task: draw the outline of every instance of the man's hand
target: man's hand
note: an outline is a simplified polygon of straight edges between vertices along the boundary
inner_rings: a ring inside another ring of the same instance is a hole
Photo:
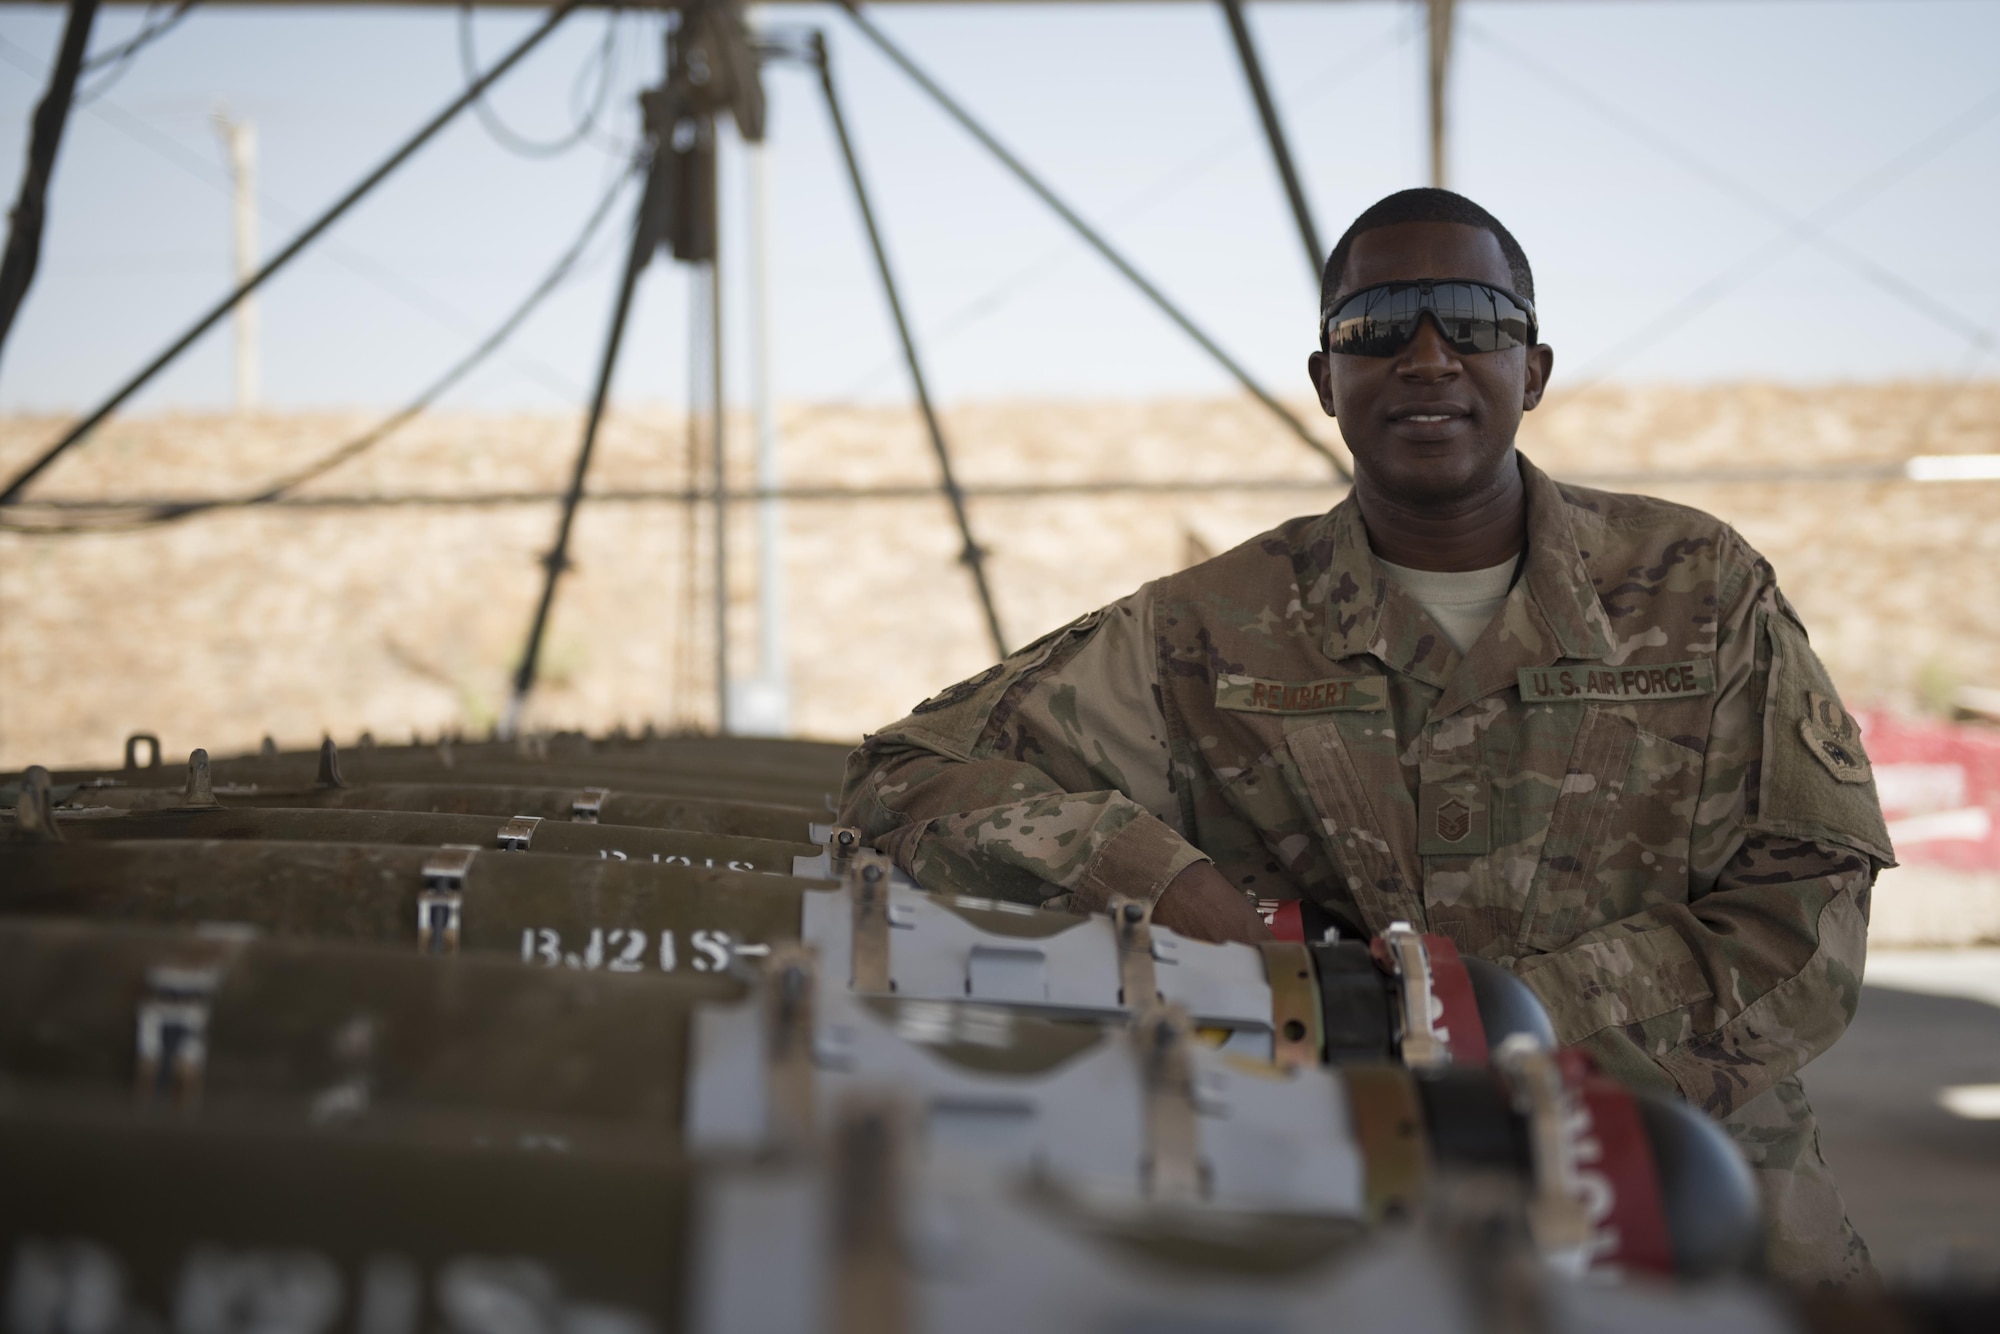
[[[1251,901],[1208,862],[1195,862],[1179,873],[1155,902],[1152,921],[1190,938],[1216,942],[1231,941],[1254,943],[1271,939],[1271,934]]]

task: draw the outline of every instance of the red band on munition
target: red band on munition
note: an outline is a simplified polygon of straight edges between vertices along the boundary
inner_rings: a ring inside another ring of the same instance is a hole
[[[1285,900],[1264,911],[1265,920],[1275,940],[1304,944],[1305,938],[1302,916],[1302,900]]]
[[[1565,1051],[1559,1054],[1566,1081],[1583,1116],[1578,1138],[1578,1175],[1592,1229],[1590,1268],[1667,1275],[1674,1273],[1672,1249],[1663,1209],[1656,1160],[1635,1099],[1623,1086],[1597,1073],[1594,1063],[1581,1051]]]
[[[1446,1030],[1447,1044],[1454,1065],[1469,1068],[1485,1068],[1488,1063],[1488,1043],[1471,980],[1454,942],[1442,935],[1428,934],[1424,938],[1429,960],[1433,993],[1442,1010],[1441,1026]]]

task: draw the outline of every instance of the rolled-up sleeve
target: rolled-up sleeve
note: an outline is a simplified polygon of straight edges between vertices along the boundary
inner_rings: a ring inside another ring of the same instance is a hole
[[[1150,589],[1145,589],[1059,630],[985,672],[922,703],[910,716],[866,740],[850,759],[840,815],[926,888],[1030,903],[1060,902],[1079,911],[1096,911],[1117,894],[1152,901],[1190,863],[1208,859],[1177,830],[1150,623]]]
[[[1763,568],[1720,620],[1717,655],[1719,693],[1708,742],[1690,861],[1688,902],[1658,906],[1597,928],[1554,951],[1521,959],[1516,968],[1548,1008],[1562,1042],[1585,1047],[1612,1073],[1633,1083],[1675,1087],[1692,1102],[1721,1117],[1768,1090],[1828,1048],[1843,1033],[1859,1002],[1870,894],[1878,870],[1894,861],[1860,736],[1794,615]]]

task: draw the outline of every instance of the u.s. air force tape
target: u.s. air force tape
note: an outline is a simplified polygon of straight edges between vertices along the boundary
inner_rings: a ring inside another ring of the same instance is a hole
[[[1519,693],[1525,702],[1591,701],[1643,702],[1709,695],[1715,690],[1713,662],[1705,659],[1686,662],[1611,667],[1603,664],[1582,664],[1518,670]]]
[[[1345,677],[1297,682],[1270,680],[1242,675],[1224,674],[1217,676],[1216,707],[1233,711],[1284,714],[1310,714],[1340,711],[1385,711],[1388,698],[1386,676]]]

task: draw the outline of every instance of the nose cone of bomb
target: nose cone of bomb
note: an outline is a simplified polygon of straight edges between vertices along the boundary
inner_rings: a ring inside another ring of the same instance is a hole
[[[1465,954],[1462,959],[1471,984],[1489,1051],[1496,1050],[1510,1035],[1523,1034],[1533,1038],[1542,1046],[1553,1049],[1557,1044],[1552,1024],[1539,999],[1528,986],[1509,970],[1484,959]]]
[[[1754,1272],[1760,1267],[1763,1251],[1762,1215],[1755,1185],[1745,1160],[1718,1124],[1698,1110],[1675,1098],[1646,1092],[1633,1095],[1654,1154],[1661,1204],[1677,1275],[1693,1279]]]

